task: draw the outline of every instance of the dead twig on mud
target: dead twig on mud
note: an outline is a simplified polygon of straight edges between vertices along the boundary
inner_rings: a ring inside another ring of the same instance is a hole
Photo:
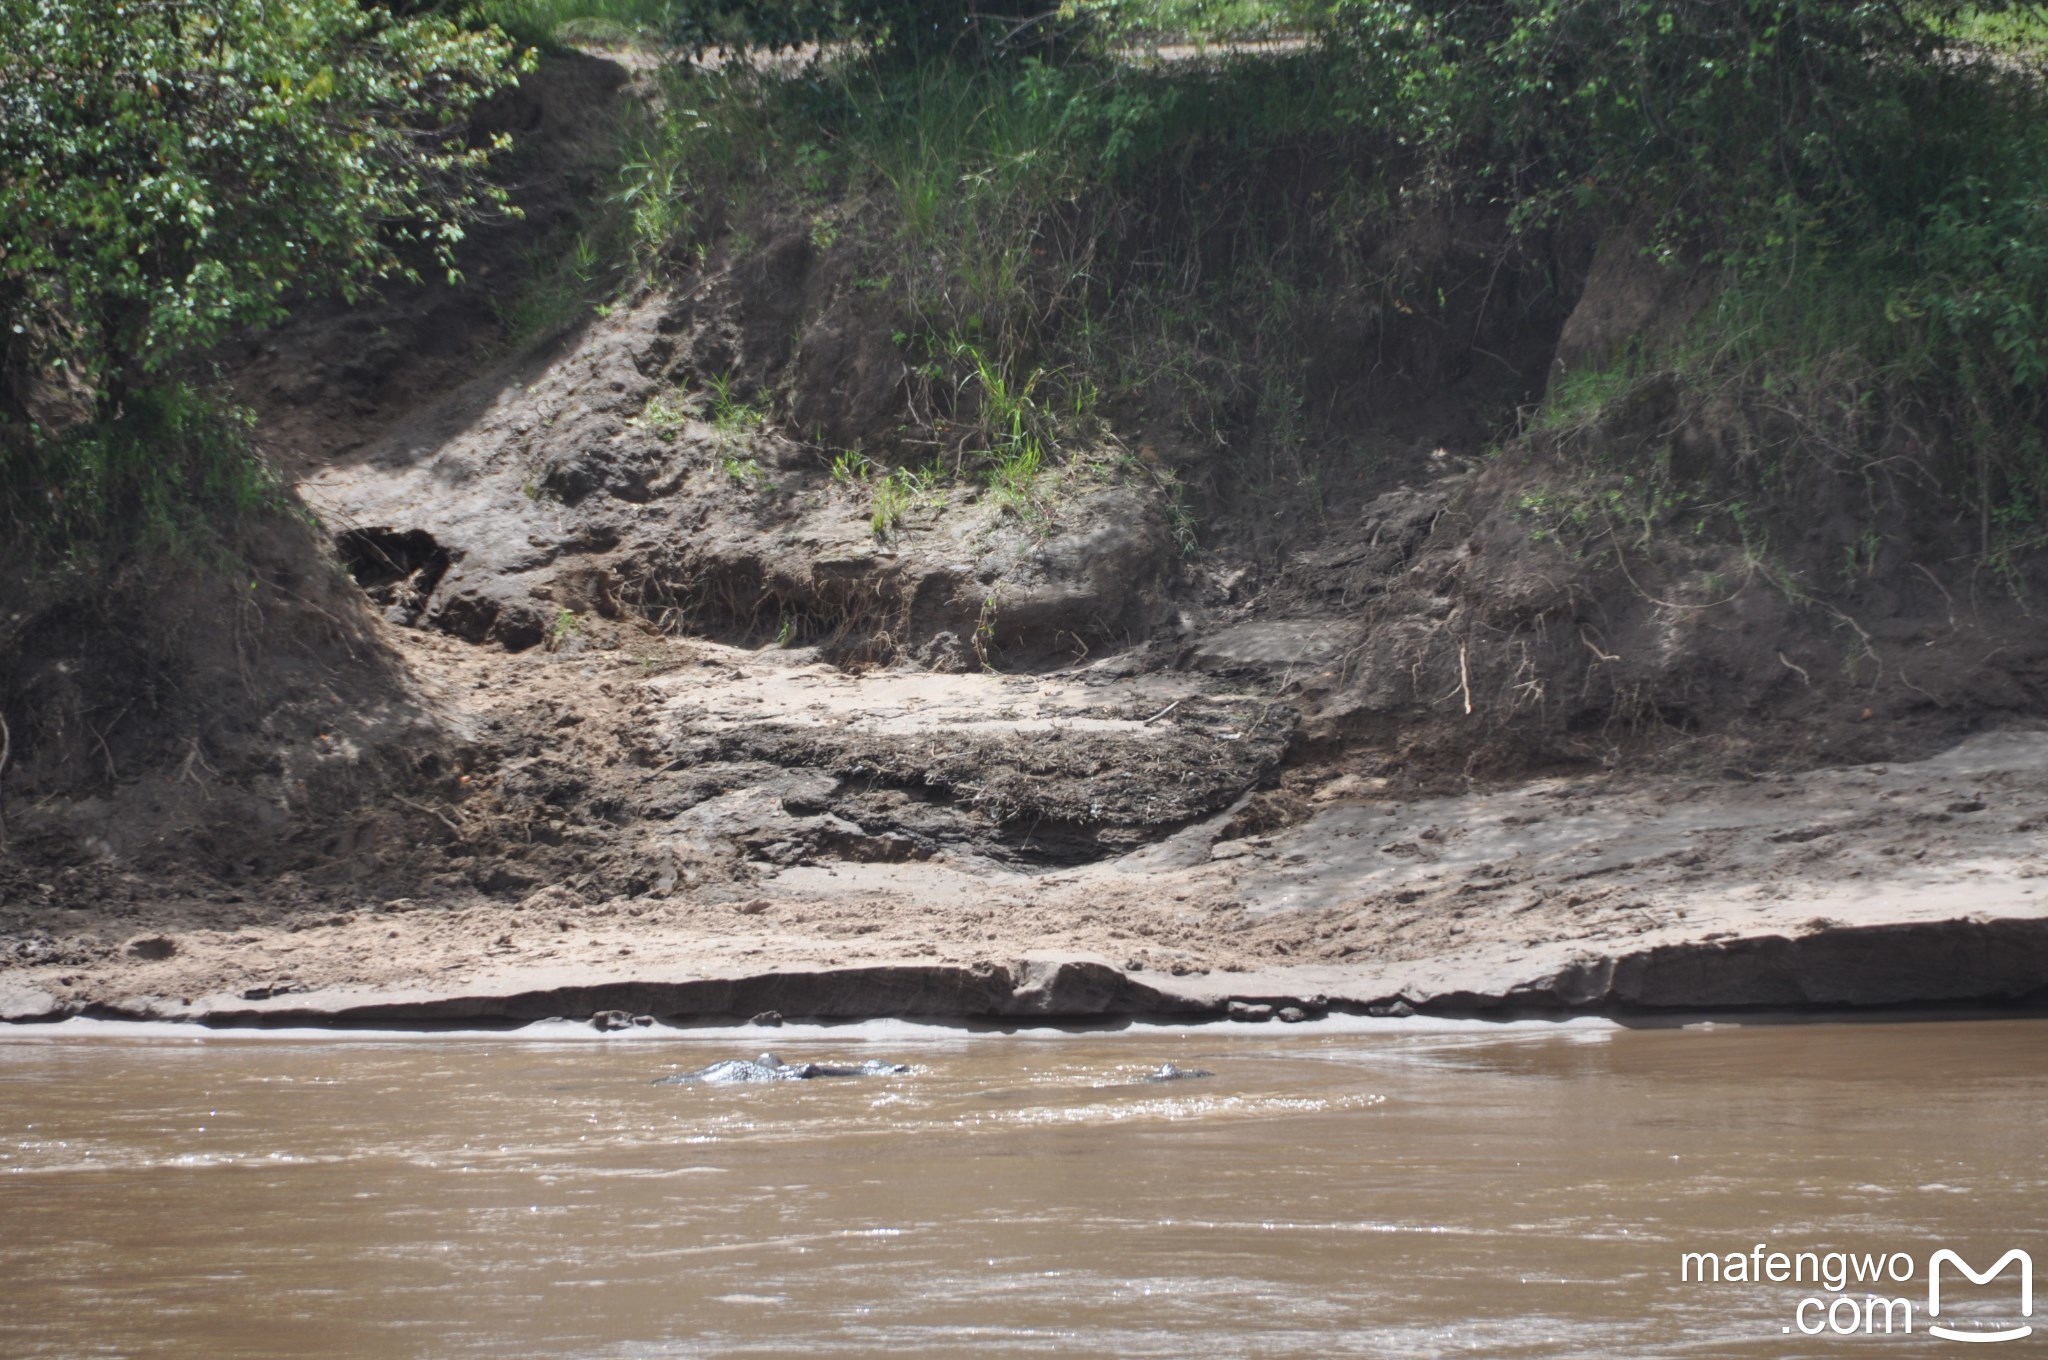
[[[194,771],[195,765],[218,778],[219,772],[206,761],[201,751],[198,735],[193,736],[186,756],[180,765],[175,780],[181,783],[189,780],[199,786],[210,801],[210,796],[205,783]]]
[[[460,839],[464,837],[463,828],[453,819],[444,812],[401,795],[393,794],[394,800],[404,805],[437,818],[454,834]]]
[[[1895,667],[1899,680],[1901,684],[1926,698],[1938,708],[1948,709],[1949,704],[1937,696],[1911,681],[1900,667]]]
[[[1460,688],[1463,698],[1463,712],[1469,716],[1473,711],[1473,704],[1469,680],[1468,650],[1465,644],[1461,642],[1459,648],[1460,680]]]
[[[1723,599],[1703,604],[1689,604],[1661,599],[1651,594],[1637,582],[1627,564],[1621,545],[1621,537],[1609,519],[1606,535],[1613,540],[1617,565],[1633,590],[1643,599],[1656,606],[1676,610],[1704,611],[1721,607],[1733,601],[1748,585],[1755,566],[1752,562],[1740,585]]]
[[[1912,566],[1926,576],[1929,580],[1943,596],[1946,601],[1951,631],[1955,631],[1958,627],[1952,595],[1933,573],[1921,563],[1913,562]]]
[[[1579,627],[1579,635],[1583,643],[1601,663],[1613,663],[1618,662],[1622,659],[1619,655],[1607,653],[1591,640],[1583,624]]]
[[[1783,651],[1777,651],[1777,658],[1784,666],[1798,674],[1804,684],[1810,687],[1811,682],[1809,673],[1806,669],[1791,661],[1786,657]]]
[[[111,731],[126,715],[133,706],[132,702],[124,706],[118,714],[102,729],[93,727],[89,722],[83,724],[96,741],[105,762],[110,783],[117,783],[119,778],[116,766],[105,733]]]
[[[1175,711],[1183,701],[1176,699],[1161,710],[1143,721],[1142,726],[1149,726],[1160,721]]]
[[[1839,608],[1824,601],[1815,601],[1825,610],[1850,627],[1857,635],[1861,642],[1864,653],[1876,668],[1877,677],[1881,678],[1883,670],[1883,659],[1876,650],[1871,635],[1851,616]],[[1877,683],[1874,677],[1873,686]]]
[[[1511,704],[1510,713],[1518,712],[1525,701],[1540,707],[1544,701],[1546,687],[1539,673],[1535,659],[1526,641],[1518,641],[1522,659],[1514,671],[1512,690],[1518,696]]]
[[[3,713],[0,713],[0,846],[4,846],[7,835],[4,806],[4,777],[7,765],[11,755],[11,731]]]

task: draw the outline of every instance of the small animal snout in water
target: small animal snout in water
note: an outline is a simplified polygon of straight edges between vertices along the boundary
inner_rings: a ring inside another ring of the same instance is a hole
[[[823,1077],[902,1075],[911,1071],[909,1065],[870,1060],[859,1064],[803,1063],[796,1064],[784,1063],[772,1053],[764,1053],[754,1060],[735,1059],[718,1062],[692,1072],[680,1073],[657,1079],[653,1084],[726,1084],[767,1081],[805,1080]]]

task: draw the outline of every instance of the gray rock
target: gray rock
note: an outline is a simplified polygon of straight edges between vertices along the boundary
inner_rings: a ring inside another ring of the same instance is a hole
[[[1228,1002],[1226,1013],[1230,1020],[1244,1022],[1261,1022],[1271,1019],[1275,1013],[1272,1005],[1237,1001]]]

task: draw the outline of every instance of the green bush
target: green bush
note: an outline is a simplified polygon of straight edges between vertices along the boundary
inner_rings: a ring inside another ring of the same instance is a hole
[[[503,141],[471,138],[467,117],[480,101],[515,78],[524,61],[502,32],[343,0],[198,0],[128,5],[109,0],[0,0],[0,304],[0,531],[12,571],[107,563],[133,552],[220,552],[244,514],[285,502],[254,450],[248,419],[211,395],[194,360],[238,327],[279,322],[306,295],[334,289],[351,298],[375,281],[432,267],[450,270],[467,222],[505,202],[482,176]]]
[[[1524,229],[1551,222],[1637,223],[1646,250],[1721,278],[1725,300],[1671,355],[1632,357],[1633,364],[1676,369],[1693,390],[1769,385],[1803,445],[1781,458],[1864,468],[1881,458],[1879,408],[1913,425],[1919,470],[1977,509],[1991,551],[1995,518],[2010,527],[2048,520],[2048,346],[2048,107],[2041,62],[2048,8],[2038,3],[1877,5],[1844,0],[1511,0],[1495,4],[1335,0],[1323,31],[1327,52],[1359,74],[1341,116],[1388,130],[1420,156],[1429,192],[1507,205]]]
[[[0,571],[34,573],[65,565],[89,574],[131,555],[189,560],[210,566],[234,540],[235,529],[251,514],[279,509],[286,499],[281,485],[255,451],[250,417],[184,382],[166,382],[134,390],[115,412],[63,432],[23,442],[0,461],[0,523],[5,529]]]
[[[278,321],[298,295],[333,288],[351,296],[368,283],[431,263],[447,269],[469,219],[504,200],[481,176],[501,140],[477,145],[467,136],[468,111],[516,76],[520,61],[510,40],[494,29],[469,29],[431,13],[405,17],[351,0],[203,0],[131,5],[109,0],[0,0],[0,262],[0,308],[13,410],[0,412],[18,427],[26,419],[19,392],[41,372],[61,366],[113,403],[238,326]]]

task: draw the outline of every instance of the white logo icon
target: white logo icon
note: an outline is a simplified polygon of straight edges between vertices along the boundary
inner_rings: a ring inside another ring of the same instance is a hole
[[[2027,1251],[2015,1248],[2009,1251],[1987,1270],[1979,1273],[1952,1250],[1944,1249],[1935,1252],[1929,1260],[1928,1314],[1930,1318],[1939,1316],[1941,1305],[1941,1269],[1944,1262],[1950,1263],[1972,1283],[1980,1285],[1988,1284],[2014,1262],[2019,1265],[2021,1317],[2032,1317],[2032,1261]],[[1965,1342],[1999,1342],[2026,1338],[2033,1332],[2030,1324],[1995,1332],[1958,1331],[1939,1325],[1929,1325],[1929,1332],[1944,1339]]]

